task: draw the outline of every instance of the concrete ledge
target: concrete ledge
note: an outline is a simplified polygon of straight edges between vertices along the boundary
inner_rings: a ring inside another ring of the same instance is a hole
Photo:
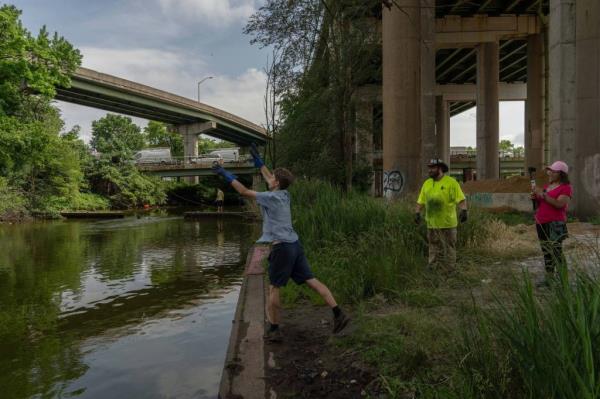
[[[246,263],[245,274],[233,322],[229,343],[220,385],[219,399],[265,399],[265,364],[263,334],[264,330],[266,291],[262,262],[268,255],[270,247],[256,244],[249,252]]]
[[[511,208],[518,211],[525,212],[533,212],[532,205],[529,193],[474,193],[466,195],[468,204],[484,208]]]

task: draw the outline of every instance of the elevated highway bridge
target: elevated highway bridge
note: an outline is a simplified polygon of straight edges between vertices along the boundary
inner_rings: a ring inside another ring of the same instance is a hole
[[[264,128],[242,118],[220,109],[180,96],[148,86],[86,68],[78,68],[71,78],[71,87],[58,87],[56,98],[58,100],[165,123],[183,136],[185,159],[194,159],[198,157],[198,136],[202,134],[235,143],[241,146],[247,146],[253,142],[259,145],[265,145],[270,139]],[[179,170],[176,175],[167,176],[197,176],[211,171],[191,165]]]

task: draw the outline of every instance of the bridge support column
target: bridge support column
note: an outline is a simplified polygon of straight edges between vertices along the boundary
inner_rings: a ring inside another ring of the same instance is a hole
[[[203,123],[194,123],[186,125],[175,126],[178,133],[182,134],[184,146],[184,161],[186,164],[191,162],[191,160],[198,157],[198,136],[211,130],[216,128],[216,122],[207,122]],[[188,183],[197,184],[199,180],[197,175],[185,178]]]
[[[477,135],[476,139],[477,153],[477,179],[499,179],[499,99],[498,92],[499,70],[499,42],[480,43],[477,47],[477,112],[476,127]]]
[[[436,149],[437,147],[436,157],[443,159],[450,166],[450,113],[448,101],[447,102],[443,96],[436,96]]]
[[[560,159],[572,166],[575,161],[576,94],[576,56],[575,33],[575,0],[550,0],[549,48],[549,136],[551,149],[549,162]]]
[[[435,30],[434,7],[426,7],[434,0],[401,0],[396,2],[402,9],[394,5],[389,8],[384,7],[382,27],[383,33],[383,151],[383,193],[386,198],[395,198],[404,193],[417,190],[422,182],[423,164],[423,150],[422,139],[425,131],[429,136],[428,140],[435,139],[433,130],[435,121],[434,101],[435,83],[434,75],[435,65]],[[427,141],[427,148],[435,146],[435,142]]]
[[[198,157],[198,135],[194,134],[183,134],[184,150],[184,163],[190,163],[190,160]],[[191,184],[198,184],[199,180],[198,176],[191,176],[184,179]]]
[[[576,38],[577,116],[575,134],[575,142],[576,156],[573,162],[569,164],[574,191],[574,204],[577,215],[584,218],[598,215],[600,207],[600,24],[600,2],[596,0],[576,0]]]
[[[535,167],[539,174],[544,169],[544,109],[545,105],[544,88],[544,42],[542,33],[528,36],[527,53],[527,97],[525,105],[525,135],[524,139],[525,149],[525,167]]]

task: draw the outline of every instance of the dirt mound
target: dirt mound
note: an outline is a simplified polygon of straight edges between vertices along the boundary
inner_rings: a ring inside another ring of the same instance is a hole
[[[463,184],[463,191],[468,194],[475,193],[529,193],[531,188],[529,178],[524,176],[514,176],[506,179],[492,180],[486,180],[470,181]],[[539,181],[536,183],[541,186],[543,183]]]

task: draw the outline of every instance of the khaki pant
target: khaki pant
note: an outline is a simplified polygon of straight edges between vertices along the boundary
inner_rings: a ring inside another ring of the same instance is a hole
[[[456,228],[449,228],[445,229],[428,229],[429,255],[429,267],[435,270],[443,270],[450,271],[454,270],[456,263],[456,252],[457,230]]]

